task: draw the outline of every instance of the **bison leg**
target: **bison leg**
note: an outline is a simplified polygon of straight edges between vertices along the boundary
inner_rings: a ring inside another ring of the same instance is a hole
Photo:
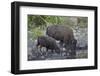
[[[70,55],[71,58],[74,59],[76,58],[76,51],[75,50],[71,50]]]
[[[39,49],[40,56],[43,56],[44,54],[44,52],[42,48],[43,48],[40,44],[39,47],[38,45]]]
[[[71,40],[67,40],[69,41],[66,41],[65,45],[66,51],[66,55],[68,58],[72,58],[74,55],[75,54],[72,46]]]
[[[76,47],[77,41],[78,40],[74,39],[72,41],[72,50],[71,48],[72,52],[73,53],[71,53],[73,58],[76,58]]]
[[[59,43],[62,48],[63,46],[63,41],[60,41]]]
[[[46,48],[45,53],[45,57],[49,56],[48,55],[48,48]]]

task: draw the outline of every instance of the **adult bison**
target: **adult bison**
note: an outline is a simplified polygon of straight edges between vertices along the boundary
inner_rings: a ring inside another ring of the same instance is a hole
[[[65,47],[67,51],[71,50],[72,51],[71,54],[72,56],[75,55],[76,52],[75,51],[77,41],[74,37],[73,30],[70,28],[66,26],[60,25],[54,25],[52,26],[48,26],[46,30],[46,34],[51,37],[57,40],[59,40],[61,45]]]
[[[37,46],[40,46],[40,51],[42,47],[45,47],[46,48],[46,52],[48,52],[49,48],[53,53],[55,50],[56,53],[60,53],[60,49],[56,42],[57,41],[53,38],[48,36],[40,36],[39,38],[38,36],[37,42]]]

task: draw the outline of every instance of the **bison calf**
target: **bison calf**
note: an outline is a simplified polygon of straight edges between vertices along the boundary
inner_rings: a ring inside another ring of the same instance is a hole
[[[56,53],[60,53],[60,49],[56,42],[56,40],[48,36],[40,36],[39,38],[38,36],[37,42],[37,46],[40,46],[40,50],[43,46],[44,47],[46,48],[46,52],[48,52],[48,49],[52,50],[54,53],[54,49]]]

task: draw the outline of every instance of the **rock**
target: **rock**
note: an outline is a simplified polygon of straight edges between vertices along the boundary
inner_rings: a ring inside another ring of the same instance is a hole
[[[87,28],[79,28],[76,33],[75,29],[74,31],[74,35],[77,41],[77,47],[84,47],[88,45],[88,36],[87,32],[88,34]]]

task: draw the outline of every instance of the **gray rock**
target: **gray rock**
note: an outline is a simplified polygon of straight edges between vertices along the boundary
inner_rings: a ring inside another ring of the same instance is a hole
[[[87,28],[78,28],[78,30],[76,32],[74,29],[74,35],[77,41],[77,46],[80,47],[84,47],[88,45],[88,33],[87,35],[88,31]]]

